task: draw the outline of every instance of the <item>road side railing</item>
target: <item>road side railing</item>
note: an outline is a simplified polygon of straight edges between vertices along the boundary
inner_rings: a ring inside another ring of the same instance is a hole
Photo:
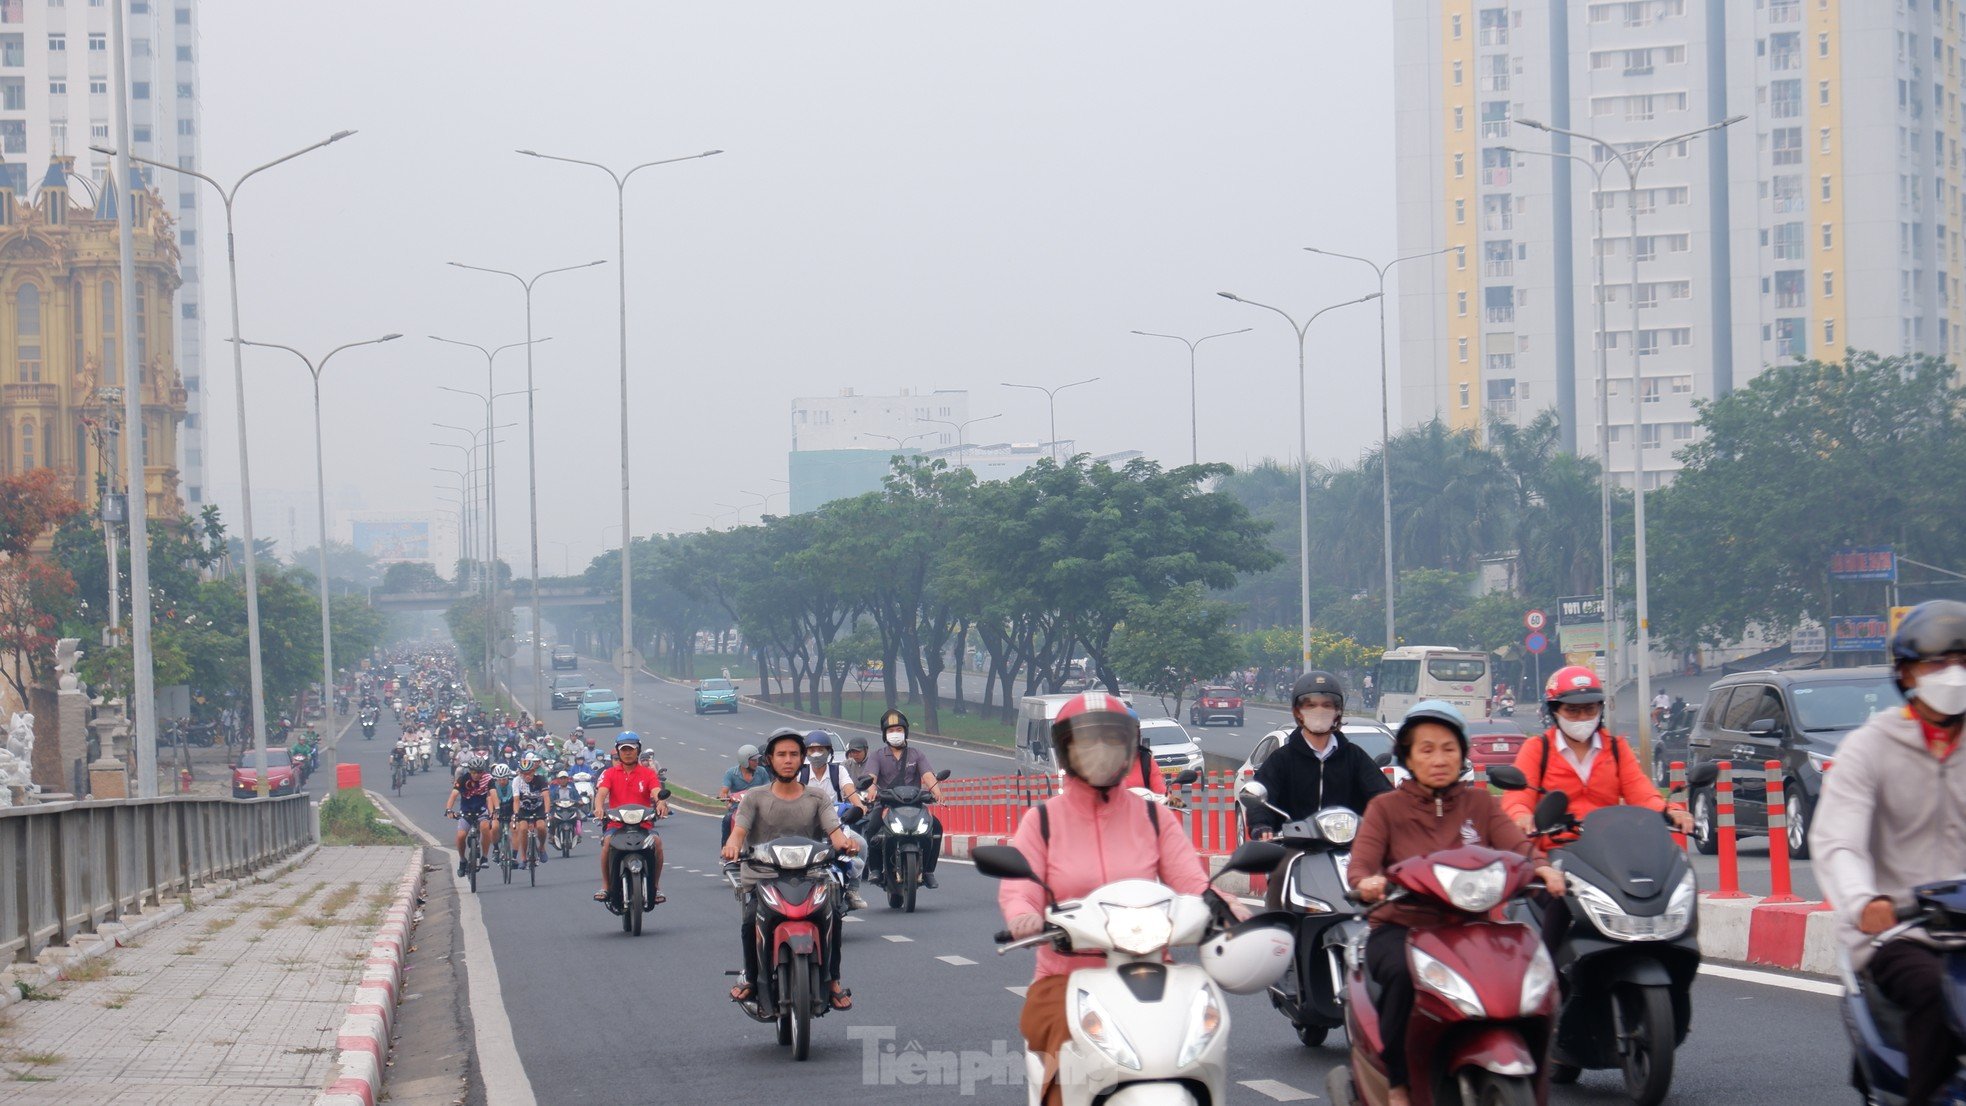
[[[941,787],[942,799],[931,809],[943,823],[945,833],[1007,836],[1013,834],[1030,811],[1058,792],[1057,779],[1043,775],[1001,775],[944,780]],[[1205,855],[1227,855],[1244,839],[1235,796],[1235,772],[1211,771],[1192,784],[1170,786],[1170,806],[1176,809],[1196,850]]]
[[[209,882],[240,877],[298,851],[314,840],[315,820],[306,795],[250,800],[181,797],[64,803],[0,809],[0,956],[30,962],[45,948],[183,894]]]

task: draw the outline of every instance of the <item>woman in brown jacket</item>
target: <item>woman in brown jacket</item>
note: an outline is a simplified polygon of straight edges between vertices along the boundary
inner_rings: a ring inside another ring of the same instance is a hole
[[[1395,791],[1376,797],[1367,808],[1352,849],[1348,875],[1357,897],[1368,902],[1379,902],[1387,892],[1386,870],[1403,860],[1469,844],[1534,856],[1536,847],[1486,790],[1460,781],[1469,746],[1462,717],[1451,704],[1432,699],[1419,704],[1405,716],[1395,738],[1395,758],[1411,775]],[[1366,948],[1366,969],[1382,989],[1377,1008],[1390,1089],[1389,1106],[1407,1106],[1405,1039],[1415,1000],[1405,940],[1409,927],[1439,924],[1445,915],[1423,903],[1402,901],[1374,912]],[[1536,871],[1553,895],[1562,895],[1562,876],[1556,869],[1542,864]]]

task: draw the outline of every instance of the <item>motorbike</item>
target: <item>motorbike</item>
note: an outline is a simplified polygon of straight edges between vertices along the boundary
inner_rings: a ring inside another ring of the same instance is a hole
[[[1230,1014],[1223,993],[1250,994],[1272,985],[1288,969],[1293,919],[1282,912],[1265,913],[1236,923],[1216,896],[1183,895],[1153,880],[1127,879],[1104,885],[1079,899],[1060,903],[1048,887],[1044,929],[1019,940],[1006,930],[995,935],[1000,956],[1012,949],[1048,944],[1062,952],[1105,952],[1104,966],[1073,971],[1070,1004],[1071,1039],[1058,1050],[1056,1079],[1064,1102],[1076,1106],[1104,1103],[1219,1103],[1225,1101]],[[1230,961],[1204,956],[1202,964],[1168,962],[1167,951],[1181,946],[1216,950],[1242,941],[1260,944],[1262,972],[1230,978],[1217,967]],[[1012,846],[978,846],[972,854],[978,872],[990,878],[1041,881],[1023,854]],[[1268,842],[1244,842],[1228,860],[1222,873],[1268,871],[1286,859],[1286,849]],[[1038,1106],[1045,1092],[1044,1059],[1026,1050],[1028,1103]]]
[[[1407,1030],[1408,1092],[1413,1106],[1528,1106],[1547,1102],[1549,1072],[1543,1064],[1555,1016],[1558,979],[1539,930],[1520,921],[1493,921],[1494,910],[1529,890],[1534,868],[1527,858],[1474,845],[1465,845],[1398,862],[1388,872],[1387,903],[1409,898],[1423,900],[1443,913],[1443,923],[1408,930],[1408,949],[1416,1000]],[[1336,1106],[1386,1106],[1390,1090],[1382,1057],[1382,1034],[1374,1001],[1379,990],[1366,971],[1363,938],[1349,949],[1345,1024],[1351,1044],[1349,1064],[1333,1068],[1326,1078],[1327,1097]]]
[[[859,842],[858,851],[851,855],[835,853],[833,870],[837,886],[836,907],[838,915],[843,918],[852,908],[847,899],[847,894],[863,876],[865,869],[866,844],[864,839],[853,827],[862,821],[863,813],[858,806],[846,802],[837,802],[835,811],[847,833]]]
[[[829,951],[819,924],[820,911],[834,911],[841,894],[833,869],[834,851],[827,843],[801,837],[783,837],[751,846],[747,851],[748,860],[772,873],[755,885],[756,919],[751,938],[756,942],[759,976],[755,995],[739,1004],[746,1014],[759,1022],[776,1023],[778,1044],[791,1046],[793,1061],[805,1061],[810,1055],[812,1018],[823,1015],[832,1007],[824,984]],[[741,886],[735,864],[725,864],[724,875],[733,887]]]
[[[426,740],[419,743],[417,748],[419,767],[419,771],[427,773],[431,768],[432,758],[431,743]]]
[[[657,816],[653,806],[629,805],[609,809],[607,818],[621,826],[609,839],[611,850],[607,908],[621,917],[624,932],[637,937],[642,933],[644,912],[653,908],[655,895],[654,854]],[[667,800],[671,792],[664,788],[657,793],[657,799]]]
[[[1362,915],[1348,900],[1349,845],[1356,835],[1360,817],[1347,807],[1328,807],[1305,819],[1291,820],[1287,813],[1267,803],[1267,787],[1252,780],[1241,788],[1243,798],[1268,806],[1286,819],[1273,839],[1290,853],[1277,877],[1283,909],[1294,919],[1295,953],[1291,971],[1269,990],[1271,1004],[1290,1021],[1302,1044],[1320,1046],[1333,1028],[1344,1026],[1343,994],[1346,949],[1367,929]]]
[[[561,851],[563,858],[571,856],[577,829],[581,821],[585,809],[572,799],[559,799],[554,805],[549,822],[549,845]]]
[[[377,724],[377,718],[374,714],[365,712],[361,717],[360,723],[363,734],[365,740],[373,740]]]
[[[1550,790],[1537,805],[1536,823],[1538,834],[1578,832],[1577,839],[1558,848],[1550,859],[1567,876],[1565,901],[1571,920],[1554,954],[1562,991],[1550,1060],[1552,1083],[1573,1083],[1582,1069],[1620,1069],[1628,1096],[1640,1106],[1657,1106],[1670,1090],[1676,1050],[1690,1029],[1690,990],[1699,966],[1696,879],[1682,849],[1675,846],[1663,816],[1638,806],[1610,806],[1593,811],[1579,823],[1568,815],[1567,795]],[[1543,931],[1547,909],[1534,899],[1512,903],[1509,913]],[[1489,778],[1507,791],[1528,786],[1513,767],[1501,766]],[[1710,761],[1693,769],[1693,786],[1710,785],[1718,770]]]
[[[932,823],[925,807],[936,800],[926,788],[906,784],[893,786],[880,793],[879,823],[873,828],[885,841],[881,849],[881,865],[877,868],[869,867],[867,877],[886,891],[890,908],[914,913],[925,855],[933,846]],[[951,773],[945,769],[934,774],[938,781],[947,779]]]
[[[1846,950],[1839,953],[1839,971],[1844,987],[1842,1002],[1845,1026],[1854,1050],[1851,1073],[1852,1086],[1875,1106],[1904,1106],[1908,1087],[1909,1063],[1904,1041],[1905,1011],[1879,992],[1867,971],[1855,969]],[[1966,881],[1951,880],[1921,885],[1913,889],[1914,905],[1898,910],[1899,923],[1875,936],[1869,944],[1873,950],[1917,930],[1941,950],[1945,983],[1942,989],[1947,1023],[1956,1036],[1966,1029],[1966,991],[1958,983],[1966,973]],[[1959,1070],[1931,1099],[1940,1106],[1966,1105],[1966,1070]]]

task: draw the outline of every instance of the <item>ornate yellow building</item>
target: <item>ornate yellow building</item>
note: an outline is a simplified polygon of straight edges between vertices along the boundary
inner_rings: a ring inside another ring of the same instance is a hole
[[[75,497],[93,508],[102,472],[110,489],[124,488],[120,443],[124,411],[116,206],[126,193],[132,200],[138,326],[134,339],[139,366],[146,463],[146,505],[151,517],[183,513],[176,462],[178,424],[185,418],[187,393],[173,362],[173,305],[180,261],[171,218],[148,186],[118,189],[108,180],[92,183],[73,175],[73,157],[57,157],[30,194],[20,166],[0,165],[0,474],[13,475],[35,467],[54,467]],[[71,194],[70,181],[82,181],[91,206],[77,206]]]

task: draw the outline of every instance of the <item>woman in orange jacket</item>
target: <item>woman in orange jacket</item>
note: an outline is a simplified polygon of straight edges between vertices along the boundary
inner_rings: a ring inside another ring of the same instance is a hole
[[[1666,812],[1680,833],[1691,831],[1691,818],[1678,803],[1669,808],[1626,740],[1610,732],[1603,716],[1604,688],[1593,670],[1582,666],[1566,666],[1550,676],[1543,698],[1551,724],[1544,734],[1528,739],[1518,753],[1515,765],[1526,777],[1531,789],[1504,793],[1502,809],[1526,832],[1533,829],[1533,811],[1541,792],[1561,790],[1568,796],[1570,815],[1580,819],[1602,806],[1625,804]]]

